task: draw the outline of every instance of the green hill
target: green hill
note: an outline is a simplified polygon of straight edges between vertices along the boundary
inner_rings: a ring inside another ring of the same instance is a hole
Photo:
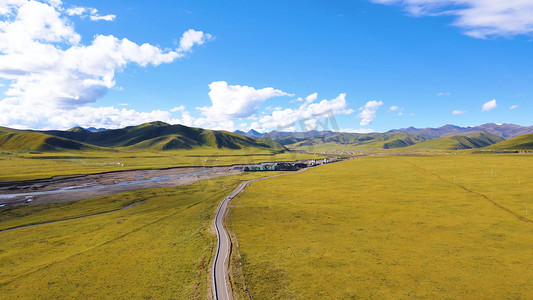
[[[417,135],[398,132],[392,133],[370,133],[366,134],[352,133],[338,133],[327,136],[313,138],[288,145],[289,148],[298,148],[311,147],[317,150],[359,150],[382,149],[388,149],[403,148],[426,140],[425,138]]]
[[[463,135],[456,135],[448,137],[439,138],[412,145],[403,149],[407,151],[410,150],[421,150],[425,151],[442,150],[455,150],[479,148],[485,147],[499,142],[503,141],[503,138],[490,133],[482,132],[471,133],[473,134]]]
[[[94,132],[78,127],[65,131],[54,130],[48,131],[26,131],[0,127],[0,149],[6,150],[29,151],[59,151],[64,149],[75,150],[102,149],[102,147],[160,151],[165,150],[191,149],[203,147],[222,149],[245,149],[250,148],[275,152],[282,152],[288,149],[278,143],[268,140],[256,139],[225,131],[208,130],[180,125],[171,125],[158,121],[119,129]]]
[[[180,125],[172,125],[158,121],[143,124],[136,126],[131,126],[120,129],[102,131],[100,132],[90,132],[86,130],[54,131],[47,131],[46,133],[52,135],[66,138],[104,147],[124,147],[135,149],[167,150],[188,149],[199,147],[207,147],[233,149],[241,149],[251,147],[268,149],[278,151],[284,151],[286,148],[277,143],[269,143],[226,131],[220,131],[208,130]]]
[[[516,137],[491,145],[487,148],[495,149],[516,150],[533,150],[533,133],[529,134],[527,134]]]
[[[13,150],[25,152],[52,152],[68,150],[99,150],[98,147],[93,146],[83,143],[63,138],[52,136],[37,132],[12,131],[8,132],[0,132],[0,150]]]

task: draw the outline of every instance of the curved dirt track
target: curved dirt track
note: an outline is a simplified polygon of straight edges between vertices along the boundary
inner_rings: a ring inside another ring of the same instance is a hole
[[[246,188],[249,184],[253,182],[271,178],[299,173],[307,170],[309,168],[306,168],[299,171],[250,180],[242,183],[229,195],[222,201],[217,209],[214,221],[214,226],[217,237],[217,246],[212,271],[212,280],[213,296],[215,300],[228,300],[232,299],[231,283],[229,283],[229,279],[226,275],[228,257],[231,249],[231,242],[228,234],[224,226],[224,221],[227,211],[227,206],[229,202]]]

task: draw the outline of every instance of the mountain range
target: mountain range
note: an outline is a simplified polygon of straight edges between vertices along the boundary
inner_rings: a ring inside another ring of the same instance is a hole
[[[487,123],[482,125],[470,127],[461,127],[449,124],[438,128],[417,128],[411,127],[388,131],[391,132],[401,132],[415,134],[431,139],[450,136],[475,132],[487,132],[501,137],[506,139],[530,133],[533,133],[533,126],[526,127],[513,124],[503,124]]]
[[[0,150],[41,151],[86,150],[110,150],[118,148],[125,149],[148,150],[161,151],[166,150],[193,149],[203,147],[223,149],[233,149],[254,148],[277,152],[287,151],[285,147],[271,140],[265,139],[256,139],[225,131],[208,130],[180,125],[172,125],[162,122],[156,121],[135,126],[131,126],[119,129],[98,131],[94,132],[80,127],[76,127],[66,131],[54,130],[45,131],[19,130],[0,127]]]
[[[402,148],[406,150],[454,150],[486,147],[500,142],[504,140],[533,132],[533,126],[528,127],[511,124],[502,124],[489,123],[478,126],[464,127],[452,125],[447,125],[437,128],[416,128],[412,127],[393,130],[382,133],[352,133],[328,131],[288,132],[273,131],[262,135],[263,138],[271,139],[291,149],[300,150],[339,150],[356,151],[393,149]]]
[[[288,132],[273,131],[263,134],[254,130],[231,132],[196,128],[179,125],[172,125],[159,121],[118,129],[88,128],[76,127],[65,131],[57,130],[38,131],[34,130],[22,130],[0,127],[0,150],[10,150],[26,152],[37,151],[63,151],[82,150],[115,151],[122,149],[160,151],[184,149],[210,148],[217,149],[235,149],[252,148],[276,152],[282,152],[289,149],[300,150],[330,150],[334,151],[345,150],[355,151],[397,149],[404,151],[454,150],[486,147],[496,149],[533,149],[533,126],[528,127],[511,124],[500,124],[489,123],[472,127],[463,127],[448,125],[437,128],[416,128],[412,127],[394,130],[382,133],[351,133],[328,131]]]

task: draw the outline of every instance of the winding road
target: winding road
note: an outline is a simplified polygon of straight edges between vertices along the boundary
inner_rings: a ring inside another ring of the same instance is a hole
[[[228,257],[231,249],[231,242],[228,234],[224,226],[224,221],[227,211],[227,206],[229,202],[246,188],[250,183],[261,180],[298,173],[303,172],[309,168],[304,168],[304,169],[294,172],[255,179],[244,182],[221,202],[216,212],[214,221],[214,225],[217,237],[217,246],[213,265],[212,274],[213,296],[215,300],[228,300],[232,299],[231,283],[229,283],[229,279],[226,275]]]

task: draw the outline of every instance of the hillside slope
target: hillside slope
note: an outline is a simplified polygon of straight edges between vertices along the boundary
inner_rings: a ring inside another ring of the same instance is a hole
[[[79,142],[59,137],[52,136],[37,132],[29,132],[13,130],[1,130],[4,128],[0,128],[0,150],[10,150],[26,152],[53,152],[69,150],[102,150],[101,148]]]
[[[391,132],[401,132],[413,134],[417,134],[426,138],[431,139],[456,135],[463,135],[476,132],[485,132],[493,134],[506,139],[530,133],[533,133],[533,126],[523,126],[505,123],[503,124],[488,123],[477,126],[469,127],[462,127],[448,124],[437,128],[418,128],[410,127],[388,131]]]
[[[495,149],[518,150],[533,150],[533,133],[529,134],[528,134],[512,138],[492,145],[486,148]]]
[[[125,147],[133,149],[167,150],[190,149],[197,147],[207,147],[233,149],[254,148],[262,148],[277,151],[283,151],[287,149],[277,143],[267,143],[237,134],[224,131],[205,130],[205,129],[189,127],[181,125],[171,125],[160,121],[156,121],[135,126],[131,126],[119,129],[96,132],[92,132],[85,130],[55,131],[46,131],[47,134],[53,135],[91,144],[106,147]]]
[[[414,150],[422,150],[426,151],[441,150],[454,150],[469,149],[480,148],[484,147],[503,141],[503,138],[490,133],[482,132],[478,132],[465,135],[456,135],[448,137],[444,137],[430,140],[404,148],[405,151]]]
[[[338,146],[344,150],[357,150],[380,149],[392,149],[406,147],[426,140],[425,138],[418,135],[404,133],[398,132],[393,133],[370,133],[366,134],[352,133],[337,133],[320,137],[313,138],[288,145],[289,148],[299,148],[307,146],[310,146],[318,150],[323,149],[333,149]]]
[[[199,128],[194,128],[181,125],[172,125],[162,122],[152,122],[135,126],[131,126],[119,129],[94,132],[78,127],[65,131],[56,130],[46,131],[26,131],[0,127],[0,149],[6,150],[29,151],[93,150],[107,148],[115,148],[160,151],[167,150],[192,149],[201,147],[221,149],[244,149],[265,150],[275,152],[282,152],[288,149],[278,143],[269,140],[255,139],[224,131],[207,130]]]

